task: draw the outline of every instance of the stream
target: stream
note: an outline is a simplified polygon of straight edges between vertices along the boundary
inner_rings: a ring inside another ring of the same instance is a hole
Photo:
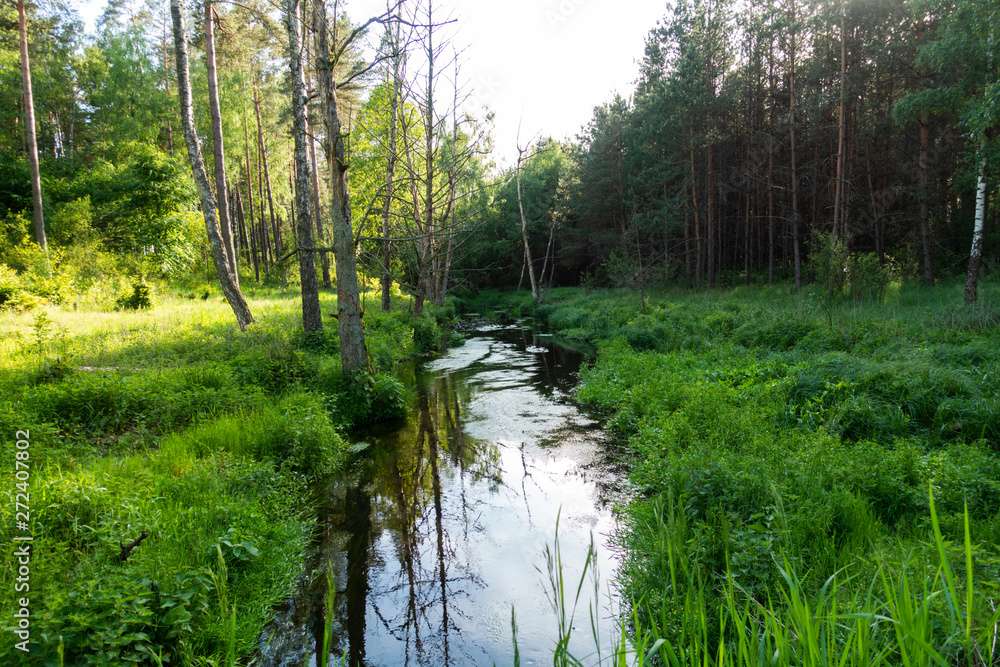
[[[514,608],[521,665],[550,664],[560,622],[553,607],[545,552],[553,549],[558,526],[567,604],[571,606],[592,539],[599,578],[597,589],[589,572],[576,610],[571,652],[580,657],[594,653],[589,609],[597,608],[603,648],[615,624],[613,581],[620,560],[614,542],[617,527],[611,506],[624,496],[624,475],[607,454],[600,429],[570,399],[583,357],[521,327],[479,324],[466,330],[466,342],[415,369],[415,395],[408,420],[395,430],[369,435],[348,476],[324,489],[311,583],[301,597],[290,602],[261,639],[261,663],[269,665],[315,664],[322,645],[327,562],[333,561],[336,595],[331,664],[374,667],[402,665],[510,665],[514,654],[511,617]]]

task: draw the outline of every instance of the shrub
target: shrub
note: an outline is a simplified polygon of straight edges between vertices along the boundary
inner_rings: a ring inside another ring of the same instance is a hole
[[[846,267],[846,272],[848,288],[848,295],[856,302],[883,303],[886,291],[893,277],[893,271],[891,265],[883,265],[876,253],[854,253],[849,257]]]
[[[0,264],[0,310],[9,308],[13,309],[17,309],[19,295],[23,293],[17,274],[14,270],[4,264]]]
[[[680,341],[674,329],[661,317],[649,314],[642,314],[635,318],[625,325],[622,331],[625,338],[631,347],[637,350],[660,350],[664,351],[674,349],[680,345]]]
[[[383,423],[390,423],[404,418],[406,414],[406,393],[404,385],[391,375],[361,373],[348,377],[338,373],[327,380],[324,390],[332,404],[332,410],[341,425],[347,428],[356,428]]]
[[[413,338],[415,351],[420,354],[430,354],[440,350],[444,339],[442,331],[437,321],[431,316],[426,313],[418,317],[414,317],[412,321],[413,331]]]
[[[844,290],[847,283],[847,275],[848,251],[842,240],[832,234],[817,231],[813,234],[812,242],[807,262],[807,271],[821,290],[825,300],[835,300],[843,296]]]
[[[392,375],[382,373],[375,376],[372,383],[371,404],[368,421],[380,423],[387,423],[405,419],[407,413],[406,390],[404,384]]]
[[[133,284],[131,293],[118,298],[116,302],[116,306],[118,310],[142,310],[151,308],[152,304],[150,296],[150,287],[143,281],[138,281]]]

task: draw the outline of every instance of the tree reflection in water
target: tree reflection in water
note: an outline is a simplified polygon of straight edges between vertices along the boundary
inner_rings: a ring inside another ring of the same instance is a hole
[[[506,664],[512,652],[509,622],[511,605],[517,606],[522,659],[545,659],[556,625],[545,598],[539,571],[543,549],[553,536],[556,514],[562,506],[560,537],[566,555],[578,554],[581,566],[592,534],[605,548],[614,525],[604,489],[609,473],[601,465],[600,431],[569,402],[566,392],[573,386],[580,357],[556,348],[536,348],[521,330],[484,331],[418,371],[410,420],[396,431],[368,438],[374,445],[357,461],[355,479],[332,500],[329,529],[319,550],[339,560],[334,653],[353,666]],[[317,649],[322,645],[322,603],[312,625]],[[614,572],[610,548],[604,549],[603,573]]]

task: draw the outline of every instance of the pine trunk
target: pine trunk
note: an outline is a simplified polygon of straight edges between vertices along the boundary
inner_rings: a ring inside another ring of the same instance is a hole
[[[229,263],[233,270],[234,278],[239,285],[239,275],[233,235],[233,227],[230,214],[230,204],[225,172],[224,141],[217,79],[216,58],[214,39],[213,4],[212,0],[205,0],[204,30],[205,38],[205,52],[209,101],[213,140],[214,170],[220,224],[224,247]]]
[[[328,36],[325,0],[316,0],[316,53],[321,107],[324,113],[328,143],[328,160],[331,182],[331,210],[334,252],[336,265],[341,364],[345,374],[368,370],[369,366],[363,326],[359,284],[357,271],[348,184],[348,167],[346,162],[344,138],[337,103],[337,92]]]
[[[44,223],[44,215],[36,132],[36,126],[27,35],[27,22],[24,1],[18,0],[17,3],[23,98],[25,115],[26,142],[31,174],[31,179],[33,210],[33,226],[35,241],[47,253],[47,240]]]
[[[180,111],[185,139],[196,185],[199,193],[203,215],[214,261],[222,290],[233,311],[241,330],[245,330],[248,325],[254,321],[252,314],[229,265],[216,217],[216,204],[210,185],[195,125],[189,71],[188,55],[184,16],[180,0],[170,0],[173,27]]]
[[[927,117],[924,113],[919,120],[919,141],[920,145],[918,163],[920,195],[920,226],[923,278],[924,284],[931,285],[934,281],[934,277],[931,250],[931,232],[929,214],[929,201],[930,197],[928,172],[929,166],[929,126]]]
[[[299,0],[285,0],[284,15],[289,42],[288,53],[292,91],[292,131],[294,142],[294,158],[297,207],[296,225],[303,322],[303,328],[307,334],[320,333],[323,328],[315,267],[315,252],[312,234],[313,222],[309,197],[310,183],[309,164],[307,152],[306,117],[307,94],[302,64],[302,38]],[[259,126],[259,100],[255,94],[254,101]],[[263,151],[263,137],[259,130],[258,139]],[[272,227],[276,228],[271,205]],[[271,190],[268,182],[268,196],[271,201]]]
[[[791,218],[795,289],[801,288],[801,257],[798,200],[798,175],[796,159],[796,117],[795,110],[796,104],[795,81],[796,51],[796,15],[795,0],[791,0],[791,18],[792,30],[790,41],[789,108],[790,168],[791,192]]]

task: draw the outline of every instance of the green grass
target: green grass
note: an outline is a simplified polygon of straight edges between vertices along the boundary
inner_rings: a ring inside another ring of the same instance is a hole
[[[981,307],[963,307],[960,288],[950,284],[930,289],[895,286],[884,304],[825,304],[810,293],[792,294],[785,288],[742,288],[726,291],[653,293],[645,304],[631,291],[552,290],[538,307],[524,293],[484,293],[463,305],[467,310],[529,318],[556,335],[596,350],[595,363],[583,372],[577,399],[601,416],[621,456],[629,461],[637,498],[626,509],[625,560],[620,583],[629,601],[629,665],[646,660],[632,649],[656,645],[660,662],[673,665],[720,664],[988,664],[997,657],[997,607],[1000,603],[1000,373],[999,285],[983,287]]]
[[[22,313],[0,312],[0,426],[9,441],[17,429],[31,430],[30,500],[34,549],[31,574],[32,664],[245,664],[276,604],[293,593],[305,565],[305,554],[315,522],[310,500],[313,479],[337,473],[347,464],[347,431],[398,417],[405,406],[403,385],[392,376],[401,363],[437,344],[435,340],[415,341],[414,330],[436,330],[439,325],[430,314],[415,322],[405,302],[385,315],[373,303],[366,313],[366,326],[375,375],[369,382],[356,382],[341,376],[335,323],[330,319],[323,339],[307,343],[301,333],[298,297],[292,291],[258,290],[250,296],[258,324],[240,334],[225,303],[216,295],[158,293],[153,310],[132,312],[87,311],[48,307]],[[0,539],[10,545],[14,526],[13,501],[0,509]],[[0,586],[11,592],[15,570],[12,549],[4,549]],[[146,531],[149,536],[121,563],[121,547]],[[12,641],[0,643],[0,663],[16,660]],[[5,594],[1,612],[11,619],[15,596]],[[323,313],[335,312],[335,300],[323,295]]]

